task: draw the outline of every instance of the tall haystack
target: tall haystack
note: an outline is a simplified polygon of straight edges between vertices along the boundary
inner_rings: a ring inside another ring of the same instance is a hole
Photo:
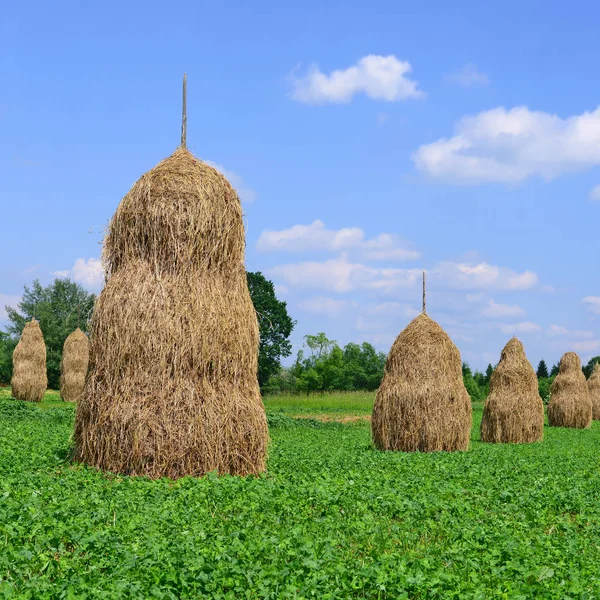
[[[490,392],[484,407],[481,425],[481,441],[497,443],[525,443],[543,440],[544,406],[538,391],[538,379],[525,354],[522,343],[514,336],[503,349],[499,363],[492,375],[490,383]]]
[[[46,348],[42,332],[38,322],[32,318],[25,326],[13,354],[13,374],[11,382],[12,394],[16,399],[34,402],[40,402],[43,398],[47,387]]]
[[[590,399],[592,403],[592,416],[593,420],[600,420],[600,363],[595,363],[593,371],[587,382]]]
[[[372,415],[372,432],[375,445],[382,450],[419,451],[451,451],[468,449],[472,422],[472,412],[471,401],[463,383],[461,355],[449,337],[437,323],[427,316],[425,310],[399,334],[388,355],[382,382],[377,392]]]
[[[258,321],[248,289],[244,264],[245,240],[242,209],[237,193],[221,173],[193,156],[185,147],[185,113],[181,145],[173,154],[141,177],[124,197],[110,223],[103,251],[107,282],[97,301],[91,321],[90,369],[76,415],[75,432],[75,459],[108,471],[153,477],[201,476],[210,471],[240,475],[257,474],[265,469],[268,427],[257,379],[259,336]]]
[[[62,399],[69,402],[78,402],[83,392],[89,361],[89,340],[85,333],[78,328],[69,335],[65,341],[60,366],[60,391]]]
[[[549,426],[576,428],[586,428],[591,425],[592,417],[592,404],[585,376],[582,371],[580,359],[575,352],[567,352],[560,360],[559,372],[551,386],[550,399],[547,410]]]

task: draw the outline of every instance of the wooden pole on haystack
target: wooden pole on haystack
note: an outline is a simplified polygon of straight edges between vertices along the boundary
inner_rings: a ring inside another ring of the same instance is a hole
[[[424,270],[423,273],[423,293],[422,310],[423,314],[426,314],[426,274]]]
[[[186,148],[187,119],[186,108],[186,98],[187,78],[184,72],[183,83],[183,93],[182,116],[181,144],[181,148]]]

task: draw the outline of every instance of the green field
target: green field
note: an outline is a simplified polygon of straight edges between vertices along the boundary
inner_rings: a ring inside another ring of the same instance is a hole
[[[267,474],[257,478],[217,477],[173,481],[109,476],[68,462],[74,408],[51,398],[51,405],[36,406],[5,399],[9,394],[5,389],[0,400],[0,598],[481,598],[600,598],[600,424],[587,431],[545,428],[545,442],[526,446],[483,445],[477,440],[482,407],[475,409],[472,450],[466,453],[440,454],[381,453],[372,448],[367,420],[346,425],[290,416],[365,414],[374,395],[267,398],[272,440]]]

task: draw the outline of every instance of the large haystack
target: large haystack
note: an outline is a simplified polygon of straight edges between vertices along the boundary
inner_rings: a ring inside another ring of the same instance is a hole
[[[422,312],[398,336],[389,353],[382,382],[376,396],[372,418],[372,431],[375,444],[380,450],[425,451],[444,451],[467,450],[469,445],[472,417],[471,401],[463,383],[460,353],[449,337],[437,323]]]
[[[574,352],[567,352],[561,359],[559,372],[551,386],[550,399],[548,406],[548,421],[550,426],[577,428],[586,428],[591,425],[592,417],[592,405],[585,376],[582,371],[580,359]]]
[[[38,322],[34,318],[25,325],[20,339],[13,353],[13,374],[11,382],[12,394],[14,398],[34,402],[40,402],[43,398],[47,387],[46,350],[44,339]]]
[[[90,369],[75,422],[75,458],[112,472],[153,477],[201,476],[210,471],[241,475],[255,474],[264,471],[269,430],[257,380],[259,333],[257,318],[249,292],[244,265],[245,237],[240,199],[223,175],[185,150],[185,130],[181,147],[138,180],[120,204],[110,224],[103,251],[107,279],[92,315]]]
[[[590,399],[592,403],[592,416],[593,420],[600,420],[600,363],[595,363],[593,371],[587,382]]]
[[[78,402],[83,392],[89,361],[89,340],[85,333],[78,328],[67,337],[64,344],[60,367],[60,391],[62,399],[69,402]]]
[[[538,391],[538,379],[525,354],[522,343],[514,336],[503,349],[500,360],[492,375],[490,383],[490,392],[484,407],[481,429],[481,440],[485,442],[502,443],[525,443],[543,440],[544,406]]]

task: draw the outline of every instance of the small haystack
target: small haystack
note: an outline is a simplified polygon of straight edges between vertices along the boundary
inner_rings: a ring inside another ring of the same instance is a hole
[[[472,422],[472,410],[471,401],[463,382],[460,352],[440,326],[423,312],[402,331],[395,341],[388,355],[383,379],[376,396],[372,417],[372,432],[375,445],[382,450],[419,451],[451,451],[468,449]]]
[[[264,470],[269,433],[257,379],[259,332],[257,317],[248,289],[244,265],[245,237],[242,209],[237,193],[219,171],[194,157],[185,147],[185,125],[180,149],[141,177],[121,202],[109,226],[103,252],[107,282],[97,301],[90,325],[90,369],[81,401],[78,405],[75,427],[75,459],[108,471],[152,477],[202,476],[210,471],[239,475],[257,474]]]
[[[587,382],[590,399],[592,403],[592,416],[593,420],[600,420],[600,363],[595,363],[593,371]]]
[[[492,375],[490,383],[490,392],[484,407],[481,425],[481,441],[497,443],[527,443],[543,440],[544,406],[538,391],[538,379],[525,354],[522,343],[514,336],[503,349],[499,363]]]
[[[60,391],[62,399],[69,402],[77,402],[80,400],[84,387],[89,361],[89,341],[87,335],[78,328],[68,336],[64,343],[62,357],[60,367]]]
[[[12,394],[16,399],[34,402],[40,402],[43,398],[47,387],[46,350],[44,339],[38,322],[34,318],[25,325],[20,339],[13,353],[13,374],[11,382]]]
[[[585,376],[582,371],[580,359],[575,352],[568,352],[561,357],[559,372],[551,387],[550,401],[548,405],[548,421],[550,426],[577,428],[586,428],[591,425],[592,417],[592,404]]]

